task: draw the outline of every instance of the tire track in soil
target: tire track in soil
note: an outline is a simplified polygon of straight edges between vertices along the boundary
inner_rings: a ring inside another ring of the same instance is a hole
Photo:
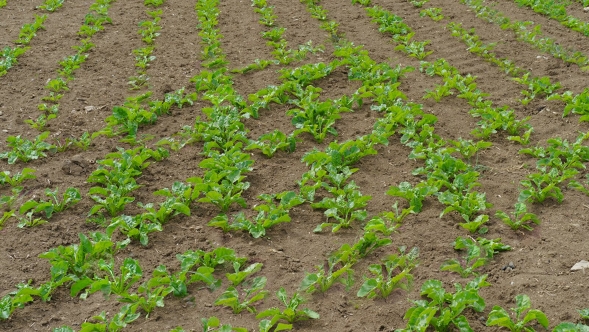
[[[50,15],[44,24],[47,31],[40,31],[31,43],[31,49],[19,58],[19,63],[9,70],[7,74],[0,79],[0,100],[2,104],[0,109],[3,113],[0,120],[8,132],[0,132],[0,150],[5,150],[5,141],[7,136],[20,133],[27,137],[39,134],[22,121],[31,116],[37,117],[40,113],[37,109],[37,105],[45,92],[44,87],[47,80],[55,77],[61,60],[73,52],[72,47],[78,43],[77,32],[83,21],[91,2],[87,3],[74,3],[66,5]]]
[[[112,114],[112,106],[122,105],[127,97],[138,94],[137,92],[129,90],[128,77],[135,75],[135,57],[131,51],[144,46],[138,33],[138,23],[145,19],[145,8],[141,0],[133,1],[114,1],[109,9],[109,16],[114,24],[107,24],[103,31],[93,36],[92,41],[95,45],[84,64],[74,73],[75,79],[67,84],[71,90],[66,92],[60,102],[60,111],[56,119],[49,122],[48,128],[53,132],[62,132],[66,137],[72,134],[78,137],[85,131],[93,132],[102,129],[106,124],[104,119]],[[89,111],[85,110],[85,106],[94,106],[95,110]]]

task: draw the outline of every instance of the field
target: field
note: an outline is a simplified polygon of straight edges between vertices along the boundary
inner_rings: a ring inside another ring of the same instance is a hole
[[[589,160],[589,2],[585,0],[454,0],[298,0],[94,0],[0,0],[0,331],[16,331],[525,331],[589,331],[589,281],[584,269],[570,270],[580,260],[589,260],[589,174],[585,168]]]

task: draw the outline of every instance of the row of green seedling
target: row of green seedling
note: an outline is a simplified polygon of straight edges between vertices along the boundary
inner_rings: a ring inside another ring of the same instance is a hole
[[[549,77],[532,77],[529,71],[515,65],[514,61],[504,58],[497,58],[493,51],[495,44],[483,44],[475,33],[474,29],[467,31],[459,24],[451,22],[448,26],[454,36],[458,37],[465,42],[469,51],[482,57],[487,61],[497,65],[507,74],[514,77],[514,81],[528,86],[528,91],[522,91],[523,99],[521,100],[522,104],[526,104],[537,96],[546,97],[547,100],[561,100],[565,104],[563,113],[563,117],[569,115],[571,112],[580,115],[579,121],[589,121],[589,89],[584,89],[584,91],[576,95],[570,91],[566,91],[561,94],[553,92],[561,87],[559,82],[552,83]]]
[[[578,65],[580,69],[585,71],[589,70],[589,58],[577,50],[560,45],[557,41],[549,37],[545,37],[541,31],[541,26],[537,25],[530,29],[534,22],[528,21],[523,22],[521,21],[511,20],[498,10],[484,5],[482,0],[461,0],[461,2],[474,11],[476,16],[488,22],[498,24],[504,30],[512,30],[519,40],[523,41],[542,51],[547,53],[565,62]]]
[[[141,21],[139,24],[140,29],[138,33],[142,36],[142,40],[146,45],[145,47],[134,49],[133,53],[135,56],[135,66],[137,69],[135,76],[130,77],[128,83],[131,87],[132,90],[139,90],[148,82],[149,78],[147,74],[147,69],[152,61],[156,58],[153,54],[155,40],[160,34],[161,27],[159,23],[161,20],[162,10],[147,11],[145,12],[153,19]],[[143,4],[157,8],[165,1],[160,1],[157,5],[147,1]]]
[[[40,15],[42,16],[35,15],[35,21],[32,23],[25,24],[20,28],[18,39],[14,42],[17,46],[13,48],[8,46],[1,50],[0,57],[0,77],[5,75],[9,69],[18,63],[18,57],[22,56],[29,48],[30,41],[37,35],[38,30],[45,29],[43,24],[47,18],[47,15]],[[35,7],[38,9],[45,10],[51,13],[63,6],[64,0],[46,0],[42,5]],[[0,8],[6,5],[6,0],[2,0],[0,3]]]
[[[475,81],[476,77],[470,75],[462,76],[456,68],[452,66],[444,59],[439,59],[434,62],[421,62],[420,70],[431,76],[436,75],[444,78],[444,84],[436,86],[434,90],[428,91],[424,98],[433,98],[438,102],[444,97],[454,94],[454,90],[458,92],[457,97],[465,99],[471,106],[476,107],[469,112],[474,116],[482,118],[477,125],[481,128],[474,129],[472,133],[475,137],[486,139],[492,134],[496,133],[498,129],[505,130],[511,135],[510,139],[527,145],[532,128],[526,123],[527,119],[519,120],[515,119],[514,112],[506,107],[494,108],[491,101],[485,99],[488,95],[477,88]],[[394,39],[413,34],[412,29],[403,22],[401,18],[381,8],[376,6],[365,10],[375,23],[379,24],[379,31],[391,33]],[[524,133],[518,136],[520,129],[525,129]],[[405,53],[411,54],[404,50]]]
[[[111,4],[115,0],[98,0],[90,6],[89,12],[84,19],[84,23],[78,31],[78,35],[82,37],[80,44],[72,47],[76,50],[76,53],[65,58],[59,62],[61,68],[58,72],[58,77],[50,80],[45,84],[45,88],[49,93],[41,98],[48,103],[40,103],[37,108],[44,113],[34,120],[30,119],[25,121],[30,126],[41,131],[46,127],[48,121],[57,117],[59,110],[59,100],[63,97],[65,92],[69,91],[68,83],[74,79],[74,73],[86,60],[89,55],[89,51],[96,45],[90,42],[93,35],[100,31],[104,30],[104,24],[111,24],[112,20],[108,15],[108,10]]]
[[[558,21],[560,23],[570,29],[589,37],[589,23],[581,21],[581,20],[567,13],[567,8],[569,4],[565,2],[561,3],[552,1],[540,0],[514,0],[518,5],[528,7],[532,9],[536,12],[547,16]]]
[[[252,0],[252,7],[254,7],[254,11],[260,15],[259,23],[271,29],[261,33],[262,37],[267,40],[267,45],[273,48],[272,54],[275,60],[263,60],[257,59],[251,64],[239,69],[232,70],[232,72],[245,73],[254,70],[261,70],[272,64],[281,65],[286,65],[298,61],[304,60],[309,52],[314,53],[324,50],[321,47],[312,47],[312,40],[303,45],[299,45],[299,49],[295,50],[288,47],[288,42],[283,37],[286,28],[276,26],[275,19],[277,18],[273,10],[274,6],[268,6],[266,0]]]

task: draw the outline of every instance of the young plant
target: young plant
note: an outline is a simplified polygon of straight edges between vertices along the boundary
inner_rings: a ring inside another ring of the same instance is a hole
[[[35,179],[37,177],[33,174],[37,171],[29,168],[24,168],[22,171],[17,173],[12,176],[9,175],[12,174],[8,171],[4,171],[0,172],[0,185],[4,185],[8,184],[12,187],[15,187],[21,184],[25,180],[31,179]]]
[[[91,317],[94,322],[86,322],[82,323],[80,332],[88,332],[101,331],[118,332],[122,331],[126,326],[139,318],[140,314],[135,312],[135,309],[131,305],[127,304],[122,307],[110,320],[108,320],[104,311],[99,315]],[[58,332],[73,332],[73,330],[62,330]]]
[[[527,212],[527,205],[523,202],[516,202],[515,205],[515,209],[513,213],[513,219],[506,213],[500,210],[497,211],[495,215],[503,221],[507,225],[514,230],[518,230],[522,228],[530,231],[534,229],[529,225],[533,223],[539,225],[540,221],[536,215],[532,213]]]
[[[265,320],[264,327],[265,331],[269,331],[274,325],[278,324],[276,330],[280,331],[282,327],[284,330],[292,328],[292,323],[303,320],[312,319],[319,319],[319,314],[314,311],[307,308],[301,309],[303,310],[298,309],[301,304],[305,302],[304,298],[296,291],[290,299],[289,299],[284,288],[282,286],[276,295],[285,308],[284,310],[274,307],[260,312],[256,317],[256,319],[260,319],[270,317],[270,320]],[[288,324],[279,323],[280,320],[286,321]]]
[[[364,232],[370,232],[374,233],[379,232],[386,236],[390,236],[394,232],[396,231],[407,214],[411,213],[408,209],[404,209],[400,214],[397,206],[399,202],[395,202],[393,206],[394,211],[384,212],[370,219],[364,227]]]
[[[511,250],[511,247],[502,243],[500,239],[489,240],[484,238],[479,238],[475,241],[474,239],[458,237],[453,244],[455,250],[466,250],[466,254],[465,259],[466,267],[463,267],[460,261],[456,259],[452,259],[443,263],[440,270],[443,271],[450,271],[459,273],[464,279],[472,274],[477,275],[474,270],[486,264],[497,253],[503,251]]]
[[[319,290],[324,293],[336,282],[341,282],[348,289],[353,285],[353,273],[352,266],[354,262],[353,259],[354,254],[350,247],[346,252],[341,250],[331,255],[327,261],[327,269],[325,264],[316,266],[317,272],[315,273],[307,273],[301,284],[300,289],[309,293],[312,293]]]
[[[442,8],[432,7],[420,11],[420,16],[422,17],[429,16],[432,20],[437,21],[444,19],[444,17],[442,14]]]
[[[58,194],[58,187],[54,190],[48,189],[50,188],[45,189],[45,195],[51,198],[52,202],[51,202],[54,212],[60,212],[70,207],[75,204],[81,200],[81,196],[80,191],[76,188],[70,187],[65,190],[62,196],[62,200],[59,199]]]
[[[346,228],[351,227],[351,223],[355,220],[363,221],[367,217],[367,213],[364,209],[371,198],[371,196],[362,195],[353,181],[352,181],[342,189],[332,188],[329,190],[336,198],[325,197],[322,201],[311,205],[314,208],[326,209],[325,214],[328,221],[317,226],[313,232],[320,232],[326,227],[331,227],[333,232],[338,231],[341,227]],[[338,223],[329,222],[329,218],[333,218]]]
[[[290,135],[288,136],[279,130],[277,129],[270,133],[264,134],[256,141],[252,141],[246,146],[245,150],[249,150],[258,149],[265,155],[270,158],[279,150],[287,152],[294,152],[296,145],[296,139],[294,135]]]
[[[233,327],[228,324],[221,325],[220,320],[216,317],[211,317],[209,318],[202,318],[201,320],[203,332],[248,332],[247,328]],[[182,328],[177,328],[169,332],[185,332]]]
[[[372,298],[378,295],[383,298],[387,298],[395,289],[402,289],[408,291],[413,283],[413,275],[409,272],[418,265],[417,259],[418,257],[418,249],[414,248],[408,253],[405,254],[405,248],[401,246],[399,255],[392,255],[383,260],[383,264],[374,264],[369,266],[369,271],[376,277],[372,278],[364,277],[365,281],[357,293],[357,297],[365,297]],[[385,273],[382,272],[384,268]]]
[[[421,296],[427,296],[429,300],[422,300],[414,301],[414,306],[407,310],[404,318],[407,322],[407,328],[395,330],[401,332],[425,331],[429,328],[433,328],[436,331],[450,331],[452,326],[461,331],[474,331],[471,327],[463,312],[466,308],[471,308],[476,312],[482,312],[485,307],[485,301],[478,293],[479,289],[490,285],[486,280],[486,275],[475,278],[464,287],[457,283],[455,285],[456,291],[454,294],[446,292],[441,281],[435,280],[428,280],[422,285],[421,292]]]
[[[51,152],[55,151],[55,146],[45,142],[45,139],[49,137],[50,133],[51,132],[47,131],[40,134],[32,141],[20,137],[20,135],[16,136],[9,136],[7,139],[7,145],[13,150],[6,152],[0,153],[0,159],[7,159],[9,164],[13,164],[18,160],[25,162],[38,159],[47,156],[45,152]]]
[[[236,315],[245,309],[252,313],[256,313],[256,309],[253,305],[257,302],[262,300],[267,296],[267,291],[263,289],[266,283],[266,277],[256,277],[248,284],[244,290],[244,299],[240,300],[239,292],[235,287],[231,286],[215,301],[214,305],[222,305],[230,307]]]
[[[531,302],[529,297],[523,293],[515,297],[516,304],[516,308],[510,308],[515,314],[515,320],[512,320],[511,315],[506,310],[499,306],[494,306],[492,311],[490,313],[486,325],[489,326],[498,326],[507,328],[512,332],[535,331],[530,325],[531,322],[535,321],[545,328],[548,328],[549,322],[546,316],[542,311],[535,309],[531,309]]]
[[[423,207],[423,202],[426,197],[436,194],[438,192],[438,188],[429,185],[425,182],[420,182],[414,188],[410,183],[406,182],[402,182],[397,186],[393,186],[388,190],[386,194],[391,196],[405,198],[409,203],[409,207],[403,210],[402,214],[415,213],[420,213]]]

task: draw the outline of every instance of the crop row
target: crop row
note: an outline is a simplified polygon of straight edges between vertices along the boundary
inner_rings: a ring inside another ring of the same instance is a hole
[[[446,207],[440,216],[457,211],[466,222],[459,224],[471,232],[484,233],[488,215],[479,214],[490,206],[483,193],[476,191],[479,174],[468,161],[480,150],[490,146],[489,142],[446,141],[433,132],[437,118],[423,111],[421,105],[403,101],[407,98],[398,88],[405,73],[413,69],[375,63],[362,48],[353,46],[338,30],[338,23],[328,20],[326,11],[313,0],[302,1],[334,42],[336,60],[281,71],[282,85],[268,87],[250,95],[248,104],[233,88],[217,27],[218,0],[199,0],[196,8],[203,45],[204,70],[193,78],[197,93],[185,93],[183,89],[165,96],[164,101],[152,101],[149,92],[129,99],[125,105],[113,108],[113,116],[106,118],[107,128],[95,134],[125,135],[121,142],[143,145],[146,139],[137,136],[140,125],[153,124],[174,105],[192,104],[199,96],[213,106],[202,110],[207,118],[184,128],[174,137],[164,139],[157,144],[177,151],[190,143],[203,142],[205,159],[198,165],[206,172],[202,178],[191,178],[154,193],[166,197],[157,210],[152,203],[138,205],[146,211],[135,216],[121,215],[126,205],[135,200],[129,194],[138,187],[136,180],[151,158],[158,160],[167,156],[167,150],[141,147],[107,155],[88,181],[99,184],[88,192],[96,203],[90,212],[106,230],[106,234],[80,235],[80,244],[56,248],[40,256],[51,262],[51,281],[36,288],[24,283],[0,301],[0,318],[7,319],[14,310],[32,301],[34,296],[46,301],[57,287],[68,284],[72,295],[85,297],[95,292],[117,295],[120,302],[129,303],[110,319],[103,314],[82,325],[82,332],[97,329],[119,330],[140,317],[140,310],[147,315],[162,305],[169,294],[185,298],[189,284],[198,282],[213,290],[222,285],[212,274],[224,264],[232,265],[235,272],[225,274],[230,284],[214,304],[230,307],[236,314],[245,310],[256,312],[255,304],[267,296],[265,277],[249,277],[261,270],[261,263],[247,265],[231,249],[218,248],[213,252],[187,252],[178,256],[182,266],[179,272],[170,274],[165,266],[158,267],[151,278],[136,288],[144,274],[137,260],[127,257],[117,272],[113,256],[133,239],[147,245],[149,233],[162,230],[162,226],[178,213],[190,215],[190,205],[196,202],[213,204],[221,212],[208,224],[228,232],[243,231],[260,238],[274,225],[290,221],[289,209],[308,202],[312,208],[324,210],[327,220],[316,227],[317,233],[329,227],[333,231],[369,219],[356,243],[343,245],[303,279],[299,291],[324,292],[338,281],[351,288],[354,264],[377,249],[390,244],[388,237],[410,213],[420,213],[425,197],[434,196]],[[299,193],[289,192],[260,195],[263,203],[252,208],[258,214],[251,220],[243,212],[230,218],[226,213],[233,204],[248,207],[241,194],[250,186],[245,180],[254,162],[243,149],[258,149],[270,158],[277,150],[293,151],[299,134],[309,133],[318,143],[337,133],[334,127],[340,112],[353,111],[354,105],[362,106],[366,101],[383,116],[377,121],[371,134],[340,143],[333,141],[323,151],[311,150],[302,159],[311,169],[302,176]],[[466,250],[466,267],[457,260],[449,260],[441,268],[475,278],[463,286],[457,284],[455,293],[446,292],[439,280],[428,280],[422,286],[421,293],[430,299],[418,301],[406,314],[407,331],[424,331],[429,326],[441,331],[452,325],[470,329],[463,312],[468,307],[480,313],[486,305],[477,290],[488,285],[485,275],[477,276],[475,270],[488,262],[497,252],[511,249],[498,240],[459,238],[453,243],[456,250]],[[362,194],[350,177],[358,170],[350,167],[362,158],[375,153],[377,144],[388,144],[389,137],[396,133],[411,152],[408,158],[422,160],[425,165],[412,172],[422,180],[415,187],[405,182],[390,188],[387,194],[407,200],[400,212],[396,203],[393,210],[368,219],[365,207],[371,198]],[[522,182],[523,187],[513,220],[504,213],[497,215],[514,228],[529,228],[528,222],[538,219],[525,211],[526,203],[540,202],[549,196],[561,200],[559,185],[578,173],[589,155],[582,143],[587,137],[581,136],[574,144],[552,139],[548,148],[531,148],[523,151],[539,159],[539,173]],[[528,141],[531,128],[505,108],[493,108],[470,77],[462,76],[443,59],[421,65],[421,71],[444,78],[446,88],[437,87],[432,96],[442,96],[455,89],[476,108],[473,115],[483,118],[475,132],[486,138],[500,128],[516,135],[524,128],[523,140]],[[370,267],[373,278],[366,278],[356,295],[386,298],[395,288],[408,289],[412,280],[411,271],[417,265],[417,250],[401,251]],[[288,112],[296,129],[290,136],[278,131],[264,135],[256,141],[249,140],[241,117],[258,118],[260,109],[269,108],[271,103],[294,105]],[[272,308],[256,314],[262,331],[291,329],[294,321],[319,317],[314,311],[297,309],[305,298],[297,291],[290,299],[282,288],[277,294],[286,309]],[[428,42],[412,41],[413,32],[397,16],[378,7],[367,8],[368,15],[379,23],[381,32],[392,33],[399,50],[421,60],[432,53],[424,49]],[[319,101],[321,90],[311,84],[341,66],[348,68],[349,80],[359,80],[363,85],[353,94],[334,100]],[[516,323],[503,308],[493,307],[487,325],[522,326],[534,320],[546,327],[549,323],[544,314],[531,308],[529,297],[517,295]],[[1,155],[10,161],[36,159],[55,147],[45,143],[45,132],[33,142],[21,140],[32,147],[27,150],[14,143],[13,151]],[[16,187],[33,172],[12,175],[6,173],[3,182]],[[263,22],[272,22],[273,15],[264,2],[254,1],[254,7],[260,10]],[[78,195],[69,195],[60,202],[56,191],[49,194],[57,205],[68,206]],[[216,318],[203,319],[205,331],[221,325]],[[111,237],[117,228],[130,239],[114,243]],[[46,208],[23,208],[20,213],[47,213]],[[562,322],[554,331],[569,331],[572,325]],[[277,49],[287,49],[279,33]],[[323,200],[315,202],[316,191],[322,191]],[[72,331],[65,326],[57,331]],[[364,6],[370,1],[356,1]]]

